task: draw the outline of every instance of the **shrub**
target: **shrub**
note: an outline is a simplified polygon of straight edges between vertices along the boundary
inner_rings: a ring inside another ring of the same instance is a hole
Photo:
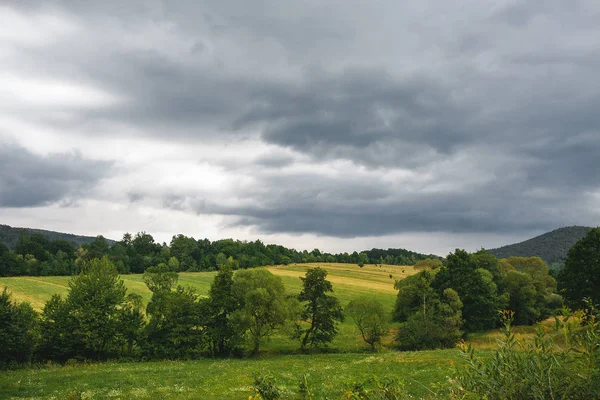
[[[484,358],[477,356],[471,346],[461,345],[467,364],[458,368],[456,379],[452,381],[451,395],[457,398],[496,399],[600,399],[600,328],[596,319],[574,333],[568,315],[563,319],[556,318],[554,334],[547,334],[540,327],[533,343],[523,343],[516,340],[512,332],[513,312],[504,312],[503,338],[499,342],[499,347],[490,357]],[[560,347],[558,339],[560,331],[565,344]]]
[[[11,296],[5,287],[0,294],[0,366],[29,362],[31,358],[36,341],[37,335],[37,314],[28,303],[22,303],[18,304],[11,300]]]

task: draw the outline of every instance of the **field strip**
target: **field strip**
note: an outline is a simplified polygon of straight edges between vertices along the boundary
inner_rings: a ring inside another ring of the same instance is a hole
[[[37,282],[48,285],[50,285],[62,288],[66,288],[69,286],[67,285],[62,285],[34,278],[26,276],[21,276],[23,277],[19,277],[20,279]]]
[[[348,277],[342,277],[330,274],[325,278],[333,283],[339,283],[357,287],[375,289],[391,293],[396,293],[394,286],[394,281],[390,280],[389,283],[374,281],[367,281],[363,279]],[[297,277],[303,277],[305,272],[296,271],[292,271],[271,267],[273,268],[268,268],[273,274],[282,276]]]

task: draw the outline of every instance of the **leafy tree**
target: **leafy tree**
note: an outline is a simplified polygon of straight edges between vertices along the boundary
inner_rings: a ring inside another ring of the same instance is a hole
[[[143,277],[144,282],[148,288],[153,293],[159,293],[171,291],[177,282],[179,277],[177,272],[172,271],[166,264],[159,264],[158,266],[150,267],[144,272]]]
[[[299,333],[302,337],[301,348],[304,349],[309,345],[313,348],[331,342],[337,333],[336,322],[345,320],[342,309],[337,298],[326,293],[333,292],[333,288],[331,283],[325,279],[327,275],[327,271],[321,268],[312,268],[307,271],[305,277],[301,278],[302,282],[302,289],[298,297],[299,302],[305,302],[301,315],[301,319],[310,325],[305,329],[300,329]]]
[[[106,256],[101,259],[94,259],[83,264],[81,273],[69,280],[69,292],[65,300],[56,295],[47,303],[42,314],[42,355],[51,358],[62,359],[77,357],[100,359],[121,353],[131,335],[131,325],[122,323],[127,319],[124,314],[132,312],[127,303],[126,289],[114,266]]]
[[[498,289],[492,272],[478,264],[478,257],[474,256],[463,250],[456,249],[455,253],[448,254],[446,265],[438,271],[432,285],[440,294],[446,289],[451,288],[457,292],[463,304],[463,314],[465,321],[465,328],[470,331],[490,329],[496,327],[500,322],[500,317],[498,311],[504,309],[506,300],[498,294]]]
[[[558,277],[559,288],[566,301],[571,307],[578,308],[584,307],[583,299],[587,297],[591,299],[594,304],[600,302],[600,227],[591,230],[569,250],[564,268],[560,273]]]
[[[63,361],[78,355],[78,344],[76,336],[77,327],[75,319],[71,317],[70,312],[71,311],[65,299],[59,294],[55,294],[51,298],[45,305],[40,320],[40,346],[38,352],[41,359]]]
[[[387,316],[381,303],[371,296],[364,295],[351,301],[347,306],[345,311],[347,315],[353,319],[360,333],[363,340],[370,345],[373,352],[376,348],[376,345],[381,343],[381,339],[388,333],[388,325]]]
[[[252,354],[257,354],[261,343],[277,330],[283,327],[289,315],[289,306],[285,294],[285,288],[280,277],[274,275],[263,267],[258,269],[243,270],[238,272],[233,279],[232,293],[240,307],[234,314],[240,332],[247,331],[252,348]]]
[[[426,269],[417,274],[396,282],[395,288],[399,290],[394,313],[394,320],[403,323],[397,337],[398,344],[401,349],[408,350],[430,349],[454,346],[461,336],[460,329],[463,323],[462,314],[463,303],[454,289],[446,288],[441,294],[432,286],[439,272]]]
[[[201,312],[206,339],[209,347],[209,351],[214,355],[229,355],[239,344],[241,340],[241,336],[232,318],[232,314],[240,308],[238,300],[232,292],[233,283],[233,272],[230,266],[225,264],[216,275],[210,288],[208,298],[201,302]]]
[[[174,286],[178,279],[178,273],[169,270],[168,266],[163,263],[158,266],[148,268],[143,277],[144,281],[153,294],[151,300],[148,304],[146,312],[150,320],[144,331],[145,335],[145,341],[143,345],[145,354],[151,357],[170,358],[179,358],[193,356],[199,353],[202,340],[200,327],[201,321],[197,294],[193,289],[180,286],[173,290]]]
[[[130,355],[134,355],[134,346],[139,345],[141,333],[145,325],[145,316],[143,312],[143,300],[141,296],[134,293],[129,293],[126,297],[125,302],[120,310],[118,322],[123,331],[123,333],[126,343],[126,353]]]
[[[358,263],[357,263],[361,268],[370,261],[366,253],[362,252],[361,252],[358,257]]]
[[[509,309],[515,313],[515,324],[525,325],[534,323],[540,320],[540,311],[536,306],[536,289],[532,283],[532,279],[527,273],[519,271],[513,270],[507,273],[504,280],[504,284],[509,295]]]
[[[4,288],[0,296],[0,366],[14,362],[20,363],[30,362],[37,339],[37,314],[32,308],[29,303],[19,303],[13,302],[7,288]]]
[[[81,248],[85,250],[84,262],[95,259],[100,259],[104,256],[109,253],[109,243],[102,235],[98,235],[95,240],[89,243],[81,245]]]
[[[545,319],[562,306],[562,299],[555,294],[557,285],[555,279],[549,275],[549,269],[542,259],[535,257],[511,257],[499,261],[504,274],[499,282],[499,287],[509,294],[509,309],[515,312],[513,324],[517,325],[535,323]]]
[[[66,301],[73,319],[77,328],[75,332],[76,341],[80,346],[83,355],[92,358],[102,358],[116,351],[120,347],[123,336],[123,328],[120,323],[120,317],[126,298],[126,289],[122,280],[119,276],[115,267],[105,255],[102,259],[94,259],[84,264],[80,274],[72,278],[69,284],[69,291]]]

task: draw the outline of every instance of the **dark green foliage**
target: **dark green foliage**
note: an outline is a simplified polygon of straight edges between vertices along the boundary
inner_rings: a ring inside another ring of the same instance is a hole
[[[509,399],[539,400],[550,399],[600,399],[600,328],[596,319],[582,330],[574,333],[568,317],[561,321],[557,318],[554,334],[547,334],[540,328],[534,341],[523,343],[516,340],[511,328],[512,313],[505,313],[504,337],[499,343],[499,348],[488,357],[479,357],[471,347],[462,347],[467,363],[457,368],[457,377],[451,381],[452,385],[448,398],[480,399],[498,400]],[[566,332],[561,341],[555,340],[559,337],[559,332]]]
[[[490,329],[496,327],[500,321],[498,315],[498,311],[504,309],[506,300],[499,296],[493,273],[485,269],[488,264],[478,265],[479,257],[458,249],[454,253],[448,254],[446,265],[439,270],[432,285],[439,293],[448,288],[454,289],[458,294],[463,304],[463,315],[465,322],[464,326],[466,330],[472,331]]]
[[[252,388],[254,394],[258,400],[275,400],[281,398],[284,392],[281,388],[277,386],[275,378],[272,374],[268,373],[255,373],[253,376],[253,380],[254,380]],[[250,395],[250,399],[254,398]]]
[[[569,251],[564,268],[558,277],[559,288],[566,301],[571,307],[578,308],[582,307],[584,298],[590,298],[595,303],[600,302],[600,228],[594,228],[589,231],[584,238],[577,242]]]
[[[178,278],[178,274],[170,270],[165,263],[158,266],[148,268],[144,274],[143,279],[147,286],[153,294],[151,300],[147,306],[146,311],[149,321],[144,330],[144,340],[142,345],[145,356],[155,358],[177,358],[194,357],[200,353],[202,341],[202,332],[200,328],[200,308],[196,292],[192,289],[178,286],[173,290]]]
[[[405,350],[417,350],[454,347],[461,337],[462,315],[462,302],[456,291],[450,288],[445,289],[441,295],[431,286],[437,276],[435,271],[425,270],[417,274],[406,278],[396,283],[396,287],[399,291],[394,314],[394,319],[402,324],[396,338],[399,348]]]
[[[555,279],[549,275],[549,270],[545,263],[538,257],[512,257],[500,260],[503,273],[498,285],[508,296],[509,300],[508,309],[515,312],[513,324],[518,325],[529,325],[544,320],[562,307],[562,298],[555,293],[557,285]]]
[[[366,295],[355,299],[350,302],[345,309],[346,315],[353,319],[364,341],[371,346],[372,351],[376,350],[376,345],[380,344],[382,338],[388,333],[388,315],[385,313],[383,305],[373,297]]]
[[[55,295],[46,305],[42,314],[41,328],[42,338],[40,355],[44,358],[63,360],[74,357],[94,359],[105,359],[109,357],[124,354],[124,348],[132,346],[132,329],[141,319],[140,309],[133,304],[137,302],[134,298],[126,298],[126,289],[114,266],[106,256],[101,259],[94,259],[83,264],[81,273],[69,281],[69,292],[65,300]]]
[[[0,294],[0,367],[8,365],[12,363],[22,364],[30,361],[32,357],[34,348],[37,338],[37,314],[28,303],[18,303],[12,302],[10,294],[5,287]]]
[[[207,299],[203,299],[200,304],[200,311],[202,318],[202,322],[209,351],[214,355],[229,355],[238,347],[242,340],[241,334],[237,329],[236,324],[232,317],[234,313],[241,308],[239,301],[233,294],[232,289],[234,283],[233,278],[233,271],[228,265],[224,265],[222,269],[217,273],[209,291],[209,295]]]
[[[147,313],[149,321],[144,331],[144,342],[142,346],[145,355],[154,358],[188,358],[195,357],[200,354],[202,342],[202,332],[200,328],[200,312],[197,293],[192,289],[179,286],[174,290],[166,290],[153,293],[152,299],[147,308]]]
[[[298,298],[299,301],[304,303],[301,318],[310,327],[300,329],[299,333],[302,337],[301,344],[301,348],[304,349],[308,346],[315,348],[331,342],[337,333],[336,322],[345,320],[342,309],[337,298],[326,293],[333,292],[332,284],[325,279],[327,275],[327,271],[321,268],[312,268],[307,271],[305,277],[301,278],[303,286]]]
[[[547,264],[561,263],[566,259],[569,249],[578,241],[585,236],[591,228],[580,226],[572,226],[570,227],[563,227],[528,240],[518,243],[501,247],[496,249],[490,249],[486,251],[500,258],[507,258],[512,256],[525,257],[540,257]]]
[[[40,324],[40,346],[38,352],[38,357],[44,360],[64,361],[77,355],[75,331],[77,328],[76,321],[71,317],[70,310],[65,300],[59,295],[53,295],[51,299],[45,304],[41,317]]]
[[[23,228],[18,228],[0,224],[0,244],[5,244],[9,249],[14,249],[22,232],[27,232],[30,234],[39,234],[44,236],[49,241],[63,240],[76,247],[82,244],[95,240],[95,237],[83,236],[37,229]],[[108,240],[110,245],[114,244],[116,242]]]
[[[263,266],[296,263],[333,262],[347,263],[413,265],[416,261],[437,256],[421,254],[402,249],[374,249],[362,252],[334,254],[324,253],[317,249],[310,252],[291,249],[278,245],[266,245],[259,240],[253,242],[225,239],[212,242],[207,239],[196,239],[182,235],[173,236],[170,245],[156,243],[151,235],[144,232],[133,235],[125,233],[121,241],[115,242],[101,236],[75,240],[76,236],[45,231],[15,229],[0,225],[0,244],[4,233],[10,246],[15,248],[16,252],[10,251],[6,253],[6,248],[0,248],[0,276],[33,275],[71,275],[78,272],[79,266],[84,262],[107,255],[120,273],[143,273],[147,268],[161,264],[168,264],[173,271],[214,271],[227,261],[233,269],[245,269]]]

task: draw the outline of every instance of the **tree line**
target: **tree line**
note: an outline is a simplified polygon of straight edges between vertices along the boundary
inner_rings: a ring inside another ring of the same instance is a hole
[[[355,298],[344,309],[333,293],[333,286],[327,279],[327,271],[321,268],[310,268],[302,279],[302,289],[298,295],[288,295],[281,279],[262,267],[233,272],[238,263],[231,257],[222,259],[207,296],[201,296],[192,288],[179,285],[176,264],[162,263],[146,268],[142,279],[153,295],[145,308],[139,295],[128,294],[117,267],[108,255],[84,261],[80,273],[70,278],[67,296],[54,295],[39,314],[27,303],[13,302],[6,288],[0,295],[0,364],[51,360],[60,362],[86,359],[99,360],[128,357],[135,359],[169,359],[239,355],[244,353],[257,354],[264,343],[276,333],[298,340],[300,350],[319,349],[332,342],[338,331],[338,324],[346,318],[352,318],[363,341],[374,350],[389,332],[390,319],[399,323],[395,344],[399,349],[410,350],[451,347],[471,332],[501,327],[506,310],[510,310],[511,325],[532,325],[563,309],[563,298],[556,291],[558,287],[567,306],[585,310],[587,305],[600,303],[600,227],[591,231],[571,249],[558,282],[549,274],[547,265],[537,257],[511,257],[501,260],[483,250],[473,253],[458,249],[443,261],[430,260],[419,263],[420,272],[395,282],[398,292],[392,318],[384,310],[384,305],[368,295]],[[588,312],[586,319],[597,318]]]
[[[229,258],[233,259],[233,269],[245,269],[269,265],[323,262],[352,263],[361,265],[370,264],[411,265],[420,260],[435,257],[401,249],[374,249],[362,252],[331,254],[315,249],[311,251],[300,251],[273,244],[266,245],[259,240],[253,241],[243,241],[228,239],[213,241],[178,235],[174,236],[169,244],[156,242],[152,235],[142,232],[133,235],[126,233],[121,240],[113,244],[100,235],[93,241],[76,247],[70,242],[64,239],[51,240],[42,234],[23,231],[20,235],[13,250],[0,243],[0,276],[35,276],[72,275],[78,273],[85,262],[106,256],[115,264],[119,273],[143,273],[147,268],[163,263],[170,265],[172,269],[178,272],[187,271],[214,271]]]
[[[331,342],[338,332],[337,323],[344,320],[344,313],[338,299],[331,295],[333,288],[323,268],[311,268],[302,279],[302,291],[297,295],[287,295],[281,278],[262,268],[241,270],[234,274],[230,260],[220,265],[207,296],[200,296],[193,288],[177,285],[179,275],[165,263],[150,267],[143,273],[143,281],[153,295],[144,309],[140,295],[128,293],[115,265],[105,257],[84,262],[81,272],[69,280],[67,296],[53,295],[39,315],[28,303],[14,303],[6,287],[0,297],[0,365],[33,361],[102,360],[126,357],[156,359],[171,359],[239,355],[245,352],[256,355],[260,348],[274,333],[281,332],[299,341],[301,350],[316,349]]]

